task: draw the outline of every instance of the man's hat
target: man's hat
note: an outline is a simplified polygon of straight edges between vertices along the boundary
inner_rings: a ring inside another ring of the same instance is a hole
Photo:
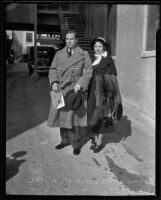
[[[77,93],[75,93],[74,89],[69,90],[65,95],[64,98],[65,103],[65,107],[70,110],[74,110],[74,111],[78,109],[83,103],[83,95],[81,91],[80,91]]]

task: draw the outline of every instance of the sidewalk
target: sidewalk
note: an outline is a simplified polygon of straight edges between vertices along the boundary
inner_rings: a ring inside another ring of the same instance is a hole
[[[124,116],[118,123],[115,132],[107,135],[104,141],[106,144],[102,151],[96,154],[89,149],[90,145],[90,140],[85,144],[81,150],[81,154],[77,156],[73,155],[71,146],[68,146],[61,150],[55,150],[54,146],[60,142],[59,128],[50,128],[46,126],[46,122],[26,131],[20,135],[7,141],[6,149],[7,155],[7,168],[10,173],[6,185],[6,190],[8,194],[35,195],[102,195],[108,196],[147,195],[154,195],[155,189],[155,122],[127,106],[124,106]]]

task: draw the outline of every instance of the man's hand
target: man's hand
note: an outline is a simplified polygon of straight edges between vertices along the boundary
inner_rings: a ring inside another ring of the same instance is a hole
[[[58,92],[59,91],[58,87],[58,83],[53,83],[52,88],[53,91]]]
[[[82,87],[78,84],[76,84],[75,83],[74,88],[75,93],[79,93],[78,92],[81,88]]]

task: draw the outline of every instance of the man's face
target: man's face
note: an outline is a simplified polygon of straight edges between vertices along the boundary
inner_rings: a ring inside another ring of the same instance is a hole
[[[78,41],[79,40],[75,38],[75,34],[73,33],[68,33],[70,34],[66,34],[66,43],[67,47],[71,49],[75,47]]]

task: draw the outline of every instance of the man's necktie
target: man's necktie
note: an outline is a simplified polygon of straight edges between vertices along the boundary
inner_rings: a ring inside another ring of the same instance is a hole
[[[72,50],[70,49],[69,49],[68,54],[69,58],[72,54]]]

